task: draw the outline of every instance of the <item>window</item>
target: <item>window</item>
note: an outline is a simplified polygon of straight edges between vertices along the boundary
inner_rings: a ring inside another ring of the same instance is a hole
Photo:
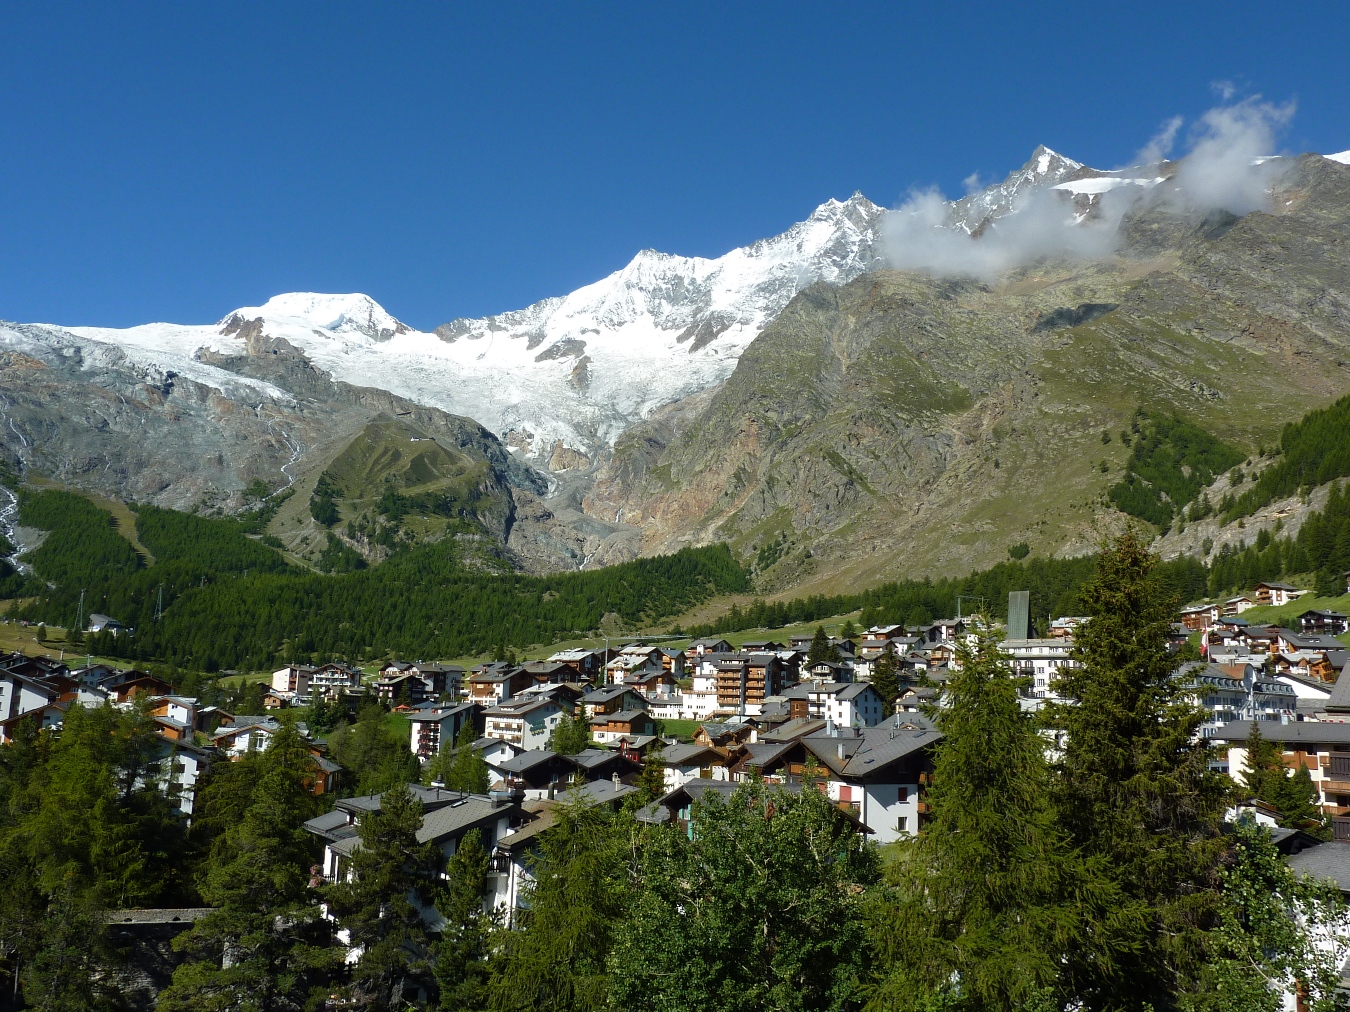
[[[902,816],[897,819],[897,832],[907,832],[907,817]]]
[[[908,800],[908,786],[899,786],[897,794],[897,799],[898,803],[906,803]]]

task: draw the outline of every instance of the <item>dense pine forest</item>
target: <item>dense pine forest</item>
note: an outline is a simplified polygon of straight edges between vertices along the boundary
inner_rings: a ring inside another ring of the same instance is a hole
[[[1123,479],[1111,487],[1108,494],[1112,503],[1123,512],[1164,528],[1218,476],[1242,463],[1244,455],[1195,424],[1177,417],[1139,410],[1132,422],[1130,431],[1120,433],[1120,440],[1131,449]],[[1110,433],[1103,433],[1108,442]]]
[[[266,523],[265,511],[241,518],[196,516],[145,506],[136,508],[136,535],[155,560],[150,566],[116,530],[112,516],[76,493],[18,487],[21,523],[50,532],[30,561],[37,575],[22,589],[33,596],[17,615],[66,627],[77,621],[83,590],[85,619],[92,610],[110,615],[135,631],[133,635],[91,637],[88,648],[104,655],[162,662],[211,672],[231,668],[258,669],[280,659],[462,656],[500,645],[542,643],[595,630],[610,613],[627,625],[657,621],[680,613],[714,595],[745,591],[748,578],[724,546],[694,549],[592,571],[535,577],[468,567],[453,539],[399,550],[381,567],[325,576],[290,565],[278,551],[250,535]]]
[[[1279,459],[1260,473],[1254,488],[1221,507],[1226,522],[1247,516],[1273,501],[1350,475],[1350,395],[1325,408],[1311,412],[1298,422],[1286,425],[1282,433]]]

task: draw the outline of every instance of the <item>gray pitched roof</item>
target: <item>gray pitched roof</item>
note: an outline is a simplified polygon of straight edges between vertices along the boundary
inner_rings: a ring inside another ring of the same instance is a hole
[[[824,730],[826,723],[824,719],[812,718],[795,718],[772,730],[759,735],[761,741],[777,742],[782,741],[794,741],[804,736]]]
[[[644,709],[621,710],[615,713],[598,715],[592,718],[590,724],[601,724],[611,722],[630,722],[641,718],[652,719],[649,713]]]
[[[695,744],[680,743],[675,745],[666,746],[661,753],[663,764],[671,766],[688,765],[692,763],[701,761],[706,757],[719,757],[719,753],[708,747]]]
[[[1343,668],[1325,704],[1326,708],[1332,712],[1350,712],[1350,669]]]
[[[568,758],[583,768],[588,769],[603,765],[616,759],[623,759],[618,753],[610,749],[589,748]]]
[[[1299,721],[1286,724],[1275,721],[1257,721],[1263,738],[1288,744],[1350,744],[1350,723]],[[1227,723],[1217,729],[1212,738],[1231,743],[1245,741],[1253,726],[1251,722],[1241,721]]]
[[[596,688],[582,696],[580,701],[587,704],[602,703],[621,696],[627,692],[634,692],[632,686],[624,683],[616,683]]]
[[[496,768],[508,773],[522,773],[537,766],[545,764],[551,761],[560,759],[571,762],[570,757],[561,756],[551,751],[538,750],[523,752],[497,764]]]
[[[1350,844],[1343,842],[1327,842],[1304,850],[1288,858],[1289,865],[1296,872],[1302,875],[1308,875],[1319,880],[1333,880],[1343,893],[1350,893]]]
[[[507,813],[508,807],[497,803],[484,796],[471,794],[426,814],[416,835],[419,843],[439,841],[462,833],[482,823],[493,820]]]

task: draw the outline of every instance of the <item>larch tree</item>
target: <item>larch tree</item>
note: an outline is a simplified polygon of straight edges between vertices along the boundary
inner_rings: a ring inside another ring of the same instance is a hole
[[[437,885],[434,896],[436,908],[445,922],[434,950],[433,974],[438,987],[440,1007],[445,1012],[478,1012],[486,1001],[491,965],[489,961],[493,936],[500,920],[495,911],[486,911],[484,901],[489,861],[479,830],[474,829],[464,835],[447,865],[445,877]]]
[[[886,647],[875,663],[871,680],[874,688],[882,698],[882,717],[891,717],[895,711],[895,705],[900,693],[898,664],[892,651]]]
[[[614,813],[587,805],[583,799],[565,801],[553,826],[541,833],[538,856],[533,867],[534,878],[516,926],[502,933],[498,949],[499,968],[491,984],[488,1006],[495,1012],[598,1012],[609,1007],[609,979],[605,960],[627,909],[630,886],[621,857],[624,839],[616,830]]]

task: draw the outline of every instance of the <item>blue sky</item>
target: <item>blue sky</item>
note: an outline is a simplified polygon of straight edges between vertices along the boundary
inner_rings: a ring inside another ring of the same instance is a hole
[[[1299,107],[1281,145],[1288,151],[1350,149],[1350,18],[1339,4],[592,4],[42,4],[0,7],[0,144],[0,319],[122,326],[155,320],[204,323],[283,291],[363,291],[415,327],[516,308],[602,278],[644,247],[708,257],[782,230],[824,200],[861,190],[878,203],[897,204],[911,187],[935,185],[956,196],[966,176],[999,177],[1023,163],[1038,142],[1101,168],[1124,164],[1171,115],[1192,119],[1217,102],[1214,81]]]

